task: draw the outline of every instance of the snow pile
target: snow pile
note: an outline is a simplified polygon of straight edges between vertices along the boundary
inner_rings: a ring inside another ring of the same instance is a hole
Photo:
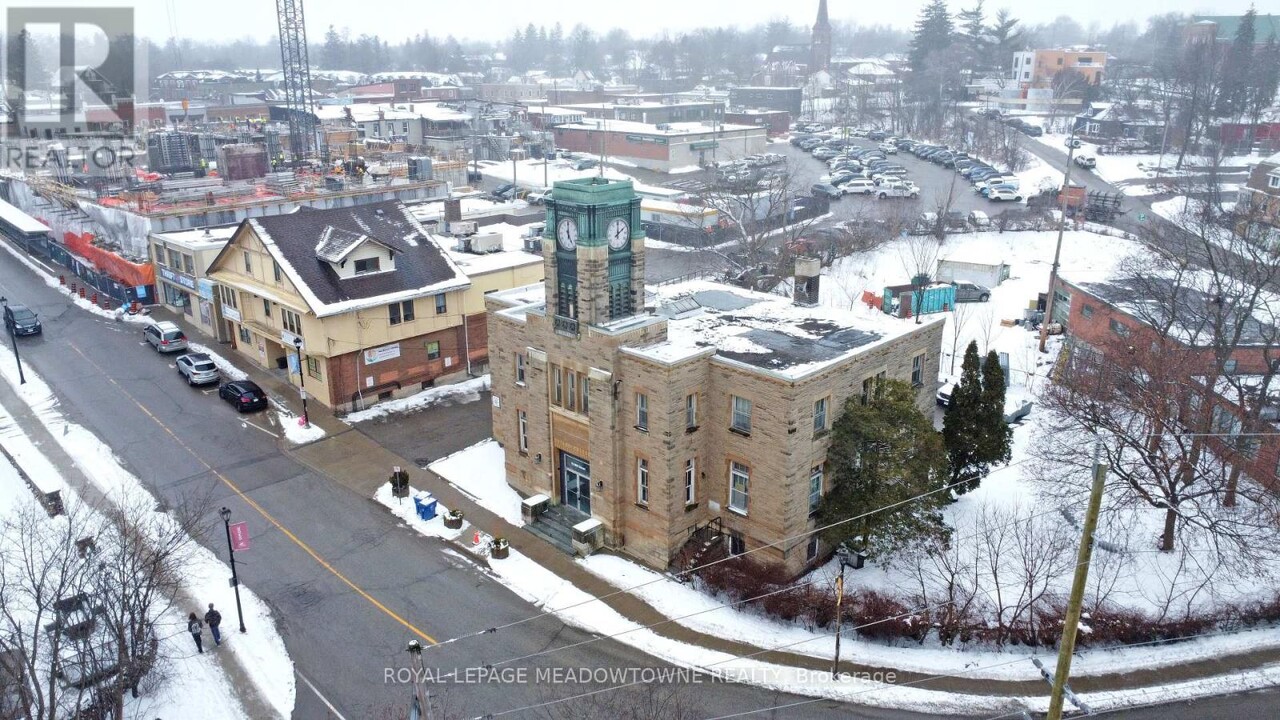
[[[192,352],[205,354],[209,356],[224,377],[230,380],[239,381],[248,379],[248,375],[222,356],[202,344],[189,342],[188,347]]]
[[[369,408],[346,415],[343,419],[352,424],[372,420],[386,419],[393,414],[406,413],[420,410],[440,404],[460,404],[478,401],[481,394],[490,388],[490,376],[486,374],[460,383],[429,388],[411,396],[379,403]]]
[[[438,474],[479,504],[517,527],[524,525],[519,494],[506,483],[504,450],[494,439],[488,439],[430,464],[429,469]]]
[[[471,524],[464,520],[460,529],[451,529],[444,526],[443,517],[449,509],[442,504],[437,503],[437,516],[427,522],[418,517],[413,499],[424,492],[410,486],[408,498],[397,498],[392,493],[390,483],[383,483],[375,493],[374,500],[387,508],[411,528],[424,535],[449,540],[456,540],[466,532]]]
[[[302,417],[285,410],[276,410],[278,420],[286,439],[292,444],[297,445],[318,441],[326,436],[326,432],[317,424],[304,425]]]
[[[154,507],[160,505],[138,478],[125,469],[110,448],[86,428],[68,421],[58,408],[57,397],[33,369],[24,366],[26,384],[19,384],[16,365],[7,347],[0,365],[0,373],[19,397],[31,407],[40,422],[108,500],[117,503],[133,503]],[[253,628],[249,634],[236,634],[227,647],[239,657],[242,666],[282,718],[292,716],[296,692],[293,665],[277,630],[270,609],[252,590],[242,585],[241,598],[247,625]],[[232,607],[235,601],[227,584],[230,569],[213,552],[197,544],[189,561],[186,585],[189,596],[210,600],[224,607]]]

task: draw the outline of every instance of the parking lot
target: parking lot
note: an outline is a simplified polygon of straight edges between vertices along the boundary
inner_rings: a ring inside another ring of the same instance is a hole
[[[874,196],[860,195],[847,195],[833,201],[831,205],[834,221],[870,217],[881,217],[890,212],[900,212],[899,206],[906,204],[911,206],[919,213],[933,210],[946,199],[948,193],[952,193],[951,211],[967,214],[973,210],[980,210],[990,215],[1018,205],[1011,203],[991,202],[974,192],[968,182],[953,170],[919,158],[904,150],[889,158],[907,170],[907,178],[921,188],[918,201],[904,198],[880,200]],[[817,160],[810,153],[788,144],[770,144],[769,150],[787,155],[789,166],[797,185],[807,189],[829,172],[826,162]],[[858,138],[850,138],[851,146],[873,148],[880,143]]]

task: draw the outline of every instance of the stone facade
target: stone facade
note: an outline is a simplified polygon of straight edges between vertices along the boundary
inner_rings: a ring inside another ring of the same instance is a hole
[[[545,494],[555,503],[572,503],[564,463],[589,463],[589,507],[579,505],[604,525],[605,543],[655,568],[666,568],[690,537],[690,529],[719,517],[738,551],[774,544],[812,529],[810,483],[817,469],[820,493],[830,486],[825,467],[829,428],[845,402],[860,398],[865,383],[880,376],[917,382],[920,411],[931,412],[940,359],[943,322],[901,323],[896,334],[798,376],[768,370],[717,354],[716,347],[700,348],[665,361],[642,349],[667,341],[670,318],[643,313],[610,322],[581,302],[577,324],[571,327],[555,319],[555,239],[544,238],[547,278],[544,302],[539,286],[488,296],[488,340],[492,379],[494,436],[504,448],[508,482],[524,495]],[[825,550],[802,539],[759,552],[759,559],[783,563],[790,573],[799,574]],[[602,274],[590,251],[578,264],[579,282],[590,285],[584,274]],[[747,424],[735,429],[734,397],[750,402]],[[731,491],[733,468],[746,472],[746,493]],[[643,263],[643,240],[636,240],[632,257]],[[547,228],[553,228],[554,212],[549,210]]]

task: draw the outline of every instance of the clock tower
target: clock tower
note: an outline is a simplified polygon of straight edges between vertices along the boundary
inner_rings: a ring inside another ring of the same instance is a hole
[[[599,326],[635,314],[644,304],[644,234],[640,227],[640,201],[631,182],[595,177],[556,182],[548,202],[543,244],[547,310],[554,317],[556,330],[576,334],[580,323]]]

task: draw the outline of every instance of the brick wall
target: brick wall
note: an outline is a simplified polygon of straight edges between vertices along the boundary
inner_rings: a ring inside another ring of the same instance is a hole
[[[359,391],[367,402],[380,396],[399,397],[415,393],[437,380],[466,372],[466,361],[463,351],[464,341],[462,328],[458,326],[401,340],[399,357],[368,364],[364,363],[363,350],[330,357],[326,365],[330,396],[328,405],[338,411],[349,411]],[[428,345],[438,341],[440,357],[433,359],[428,356]]]
[[[558,127],[554,129],[556,148],[594,155],[601,153],[602,144],[606,155],[662,161],[668,160],[668,145],[654,142],[628,140],[625,133],[599,131],[580,128]]]

